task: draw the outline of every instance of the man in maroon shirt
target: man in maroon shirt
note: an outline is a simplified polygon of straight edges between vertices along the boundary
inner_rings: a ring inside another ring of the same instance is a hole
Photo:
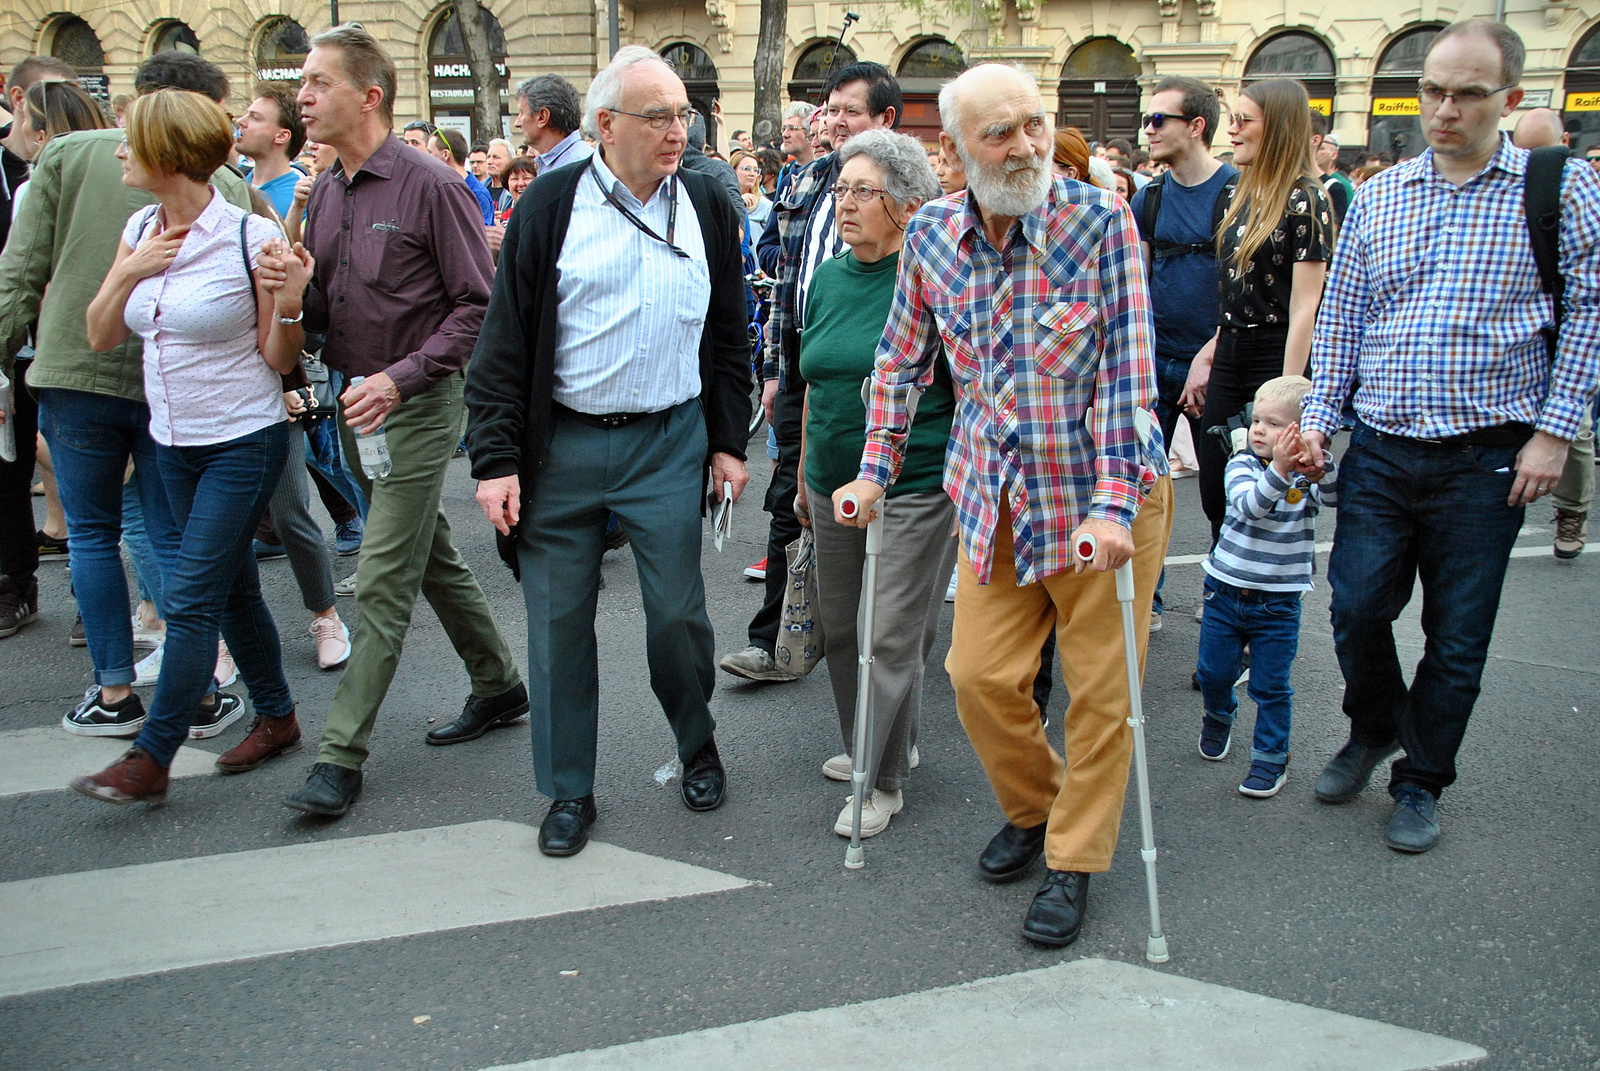
[[[356,593],[361,616],[350,660],[326,719],[320,749],[305,786],[284,800],[292,808],[320,815],[343,815],[359,794],[368,738],[394,673],[419,589],[431,603],[469,674],[473,689],[457,722],[429,734],[429,743],[445,744],[474,739],[490,727],[515,720],[528,712],[527,690],[479,585],[452,543],[440,500],[446,469],[464,429],[463,376],[488,303],[493,271],[479,208],[455,171],[398,141],[391,131],[396,75],[392,61],[366,31],[348,25],[318,35],[304,65],[299,101],[309,138],[337,148],[340,163],[314,185],[307,207],[307,243],[317,263],[304,305],[307,330],[326,332],[325,360],[348,377],[365,376],[340,397],[344,448],[356,456],[356,433],[386,432],[392,470],[380,479],[357,475],[370,503]],[[263,747],[295,747],[297,742],[262,741]]]

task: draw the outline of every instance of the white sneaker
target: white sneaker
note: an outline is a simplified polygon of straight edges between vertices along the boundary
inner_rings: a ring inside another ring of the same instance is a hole
[[[224,641],[219,638],[218,645],[218,656],[214,671],[214,677],[219,688],[227,687],[238,679],[238,672],[235,662]]]
[[[853,770],[852,760],[847,753],[842,753],[831,758],[824,763],[822,769],[824,776],[831,780],[846,782],[851,781]],[[909,768],[916,769],[920,764],[920,756],[917,748],[913,747],[910,755]]]
[[[348,661],[351,651],[348,629],[338,616],[334,614],[326,617],[313,617],[308,629],[315,642],[319,666],[323,671],[340,667]]]
[[[352,597],[356,595],[356,589],[357,573],[351,573],[350,575],[336,582],[334,586],[335,595],[339,597]]]
[[[874,836],[886,829],[892,817],[903,809],[903,791],[886,792],[874,789],[870,798],[863,803],[861,821],[861,838]],[[853,802],[852,796],[847,798],[846,803],[834,827],[836,834],[847,838],[852,835]]]
[[[163,661],[164,645],[157,645],[151,653],[135,664],[136,678],[133,683],[133,687],[147,687],[155,685],[158,681]]]
[[[944,601],[951,604],[955,601],[958,587],[958,574],[953,571],[949,582],[947,588]]]
[[[165,628],[153,629],[145,627],[140,614],[136,612],[131,618],[133,641],[133,647],[137,649],[152,650],[160,647],[165,638]]]
[[[1158,613],[1152,613],[1149,626],[1149,633],[1160,632],[1163,626],[1162,615]]]

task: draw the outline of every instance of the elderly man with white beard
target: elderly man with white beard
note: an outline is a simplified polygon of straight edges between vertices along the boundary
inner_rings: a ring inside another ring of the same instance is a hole
[[[971,68],[940,94],[943,151],[964,163],[969,189],[923,206],[907,227],[893,303],[871,381],[866,443],[858,479],[835,492],[837,522],[866,524],[900,467],[907,434],[909,392],[930,382],[942,349],[948,356],[958,402],[943,484],[957,505],[960,539],[954,632],[947,663],[960,715],[1007,821],[977,859],[980,876],[995,883],[1021,878],[1043,852],[1049,869],[1025,916],[1022,933],[1036,943],[1062,947],[1076,939],[1084,917],[1089,873],[1108,871],[1117,839],[1132,749],[1119,609],[1112,570],[1132,559],[1141,665],[1152,597],[1169,536],[1173,500],[1159,428],[1135,415],[1155,403],[1152,317],[1137,227],[1129,208],[1107,191],[1050,175],[1053,129],[1034,80],[1012,68],[992,64]],[[1049,744],[1032,696],[1042,642],[1055,627],[1071,702],[1065,717],[1065,758]],[[1074,562],[1072,548],[1079,534],[1093,534],[1099,547],[1088,569]],[[859,520],[846,521],[836,506],[850,492],[862,503]]]

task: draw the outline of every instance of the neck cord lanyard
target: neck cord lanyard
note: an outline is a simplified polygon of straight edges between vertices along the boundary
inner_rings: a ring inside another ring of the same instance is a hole
[[[677,201],[677,178],[675,173],[670,179],[667,194],[669,198],[668,223],[666,238],[661,237],[619,200],[611,190],[606,188],[595,168],[595,157],[590,157],[588,169],[602,193],[605,200],[635,227],[648,237],[664,244],[679,258],[690,259],[690,254],[674,244]]]

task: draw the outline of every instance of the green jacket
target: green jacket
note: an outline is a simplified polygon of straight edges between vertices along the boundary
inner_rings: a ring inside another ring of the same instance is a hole
[[[141,339],[136,335],[112,350],[96,354],[87,343],[86,312],[113,263],[124,225],[134,212],[154,202],[148,193],[122,185],[122,166],[115,156],[122,130],[70,132],[53,138],[36,161],[27,193],[0,258],[0,368],[9,378],[15,357],[37,318],[36,355],[26,379],[31,389],[62,388],[144,401]],[[225,166],[211,180],[228,201],[249,211],[249,191],[241,175]]]

